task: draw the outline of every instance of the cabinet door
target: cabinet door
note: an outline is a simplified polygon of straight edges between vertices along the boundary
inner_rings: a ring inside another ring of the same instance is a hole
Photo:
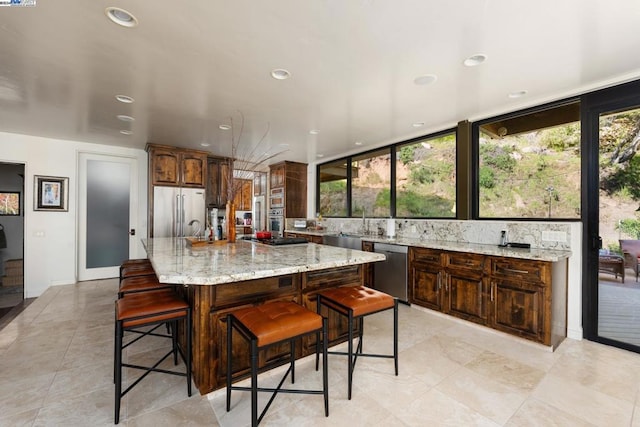
[[[364,270],[364,285],[372,288],[374,284],[374,263],[368,263],[363,266]],[[374,250],[374,246],[373,242],[366,241],[362,241],[362,251],[373,252]]]
[[[543,307],[545,287],[505,280],[496,280],[491,283],[491,296],[493,300],[492,307],[491,326],[499,330],[543,342],[544,335],[543,333],[544,315]]]
[[[181,185],[189,187],[194,187],[205,188],[206,178],[207,159],[205,154],[188,152],[190,151],[185,151],[180,154],[181,162]]]
[[[162,149],[159,148],[150,150],[149,154],[151,157],[151,177],[153,185],[168,185],[175,186],[179,185],[179,165],[180,161],[179,156],[175,151]]]
[[[242,200],[243,210],[247,211],[251,211],[252,209],[252,181],[250,180],[245,180],[242,187]]]
[[[440,311],[442,310],[442,299],[443,295],[440,268],[427,263],[417,262],[410,263],[409,280],[409,302],[414,303],[429,308]]]
[[[460,318],[482,324],[487,324],[487,313],[486,296],[484,282],[481,275],[474,277],[470,277],[465,272],[451,271],[446,274],[445,288],[446,298],[446,305],[445,312]]]
[[[253,195],[255,196],[259,196],[264,195],[266,188],[265,189],[266,183],[266,181],[265,174],[260,173],[256,173],[254,177],[253,184]]]
[[[276,188],[283,187],[285,178],[285,165],[278,165],[280,166],[275,166],[271,168],[270,173],[270,188]]]
[[[220,196],[220,207],[225,206],[228,200],[229,176],[229,171],[230,167],[228,161],[222,160],[220,163],[220,188],[219,192]]]
[[[217,159],[208,159],[207,168],[206,202],[209,207],[221,207],[220,200],[220,188],[221,176],[220,161]]]

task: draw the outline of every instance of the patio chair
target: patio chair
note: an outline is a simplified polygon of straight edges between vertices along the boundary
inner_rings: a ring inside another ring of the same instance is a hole
[[[623,254],[624,260],[624,264],[625,268],[630,268],[634,271],[636,278],[636,282],[638,281],[639,271],[639,267],[638,258],[640,255],[640,240],[619,240],[621,250]]]

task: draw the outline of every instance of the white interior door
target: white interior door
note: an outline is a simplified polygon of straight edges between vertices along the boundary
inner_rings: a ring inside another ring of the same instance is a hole
[[[135,234],[138,204],[137,181],[137,160],[134,158],[87,153],[80,153],[79,157],[78,252],[78,280],[82,281],[118,277],[120,264],[133,252],[136,239],[141,238]]]

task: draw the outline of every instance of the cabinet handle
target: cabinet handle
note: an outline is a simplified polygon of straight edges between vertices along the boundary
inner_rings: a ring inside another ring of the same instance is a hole
[[[445,275],[444,282],[445,280],[445,291],[448,292],[449,290],[449,286],[448,275]]]
[[[529,271],[523,270],[513,269],[507,268],[503,268],[499,270],[501,270],[505,273],[526,274],[524,275],[529,274]]]
[[[441,283],[441,272],[438,272],[437,277],[437,290],[440,290],[442,286]]]
[[[492,303],[494,300],[494,284],[492,283],[490,287],[490,297]]]

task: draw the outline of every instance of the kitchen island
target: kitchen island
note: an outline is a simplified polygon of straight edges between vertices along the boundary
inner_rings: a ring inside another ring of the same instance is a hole
[[[233,310],[272,301],[294,301],[312,310],[316,311],[316,294],[321,290],[341,286],[355,286],[363,284],[363,265],[384,260],[384,255],[309,243],[274,247],[255,242],[241,241],[231,244],[215,244],[192,248],[182,238],[156,238],[142,240],[160,282],[179,285],[178,290],[189,302],[193,311],[192,335],[193,339],[192,367],[194,380],[201,394],[226,386],[226,315]],[[239,339],[234,339],[234,354],[233,367],[234,375],[244,375],[249,373],[248,345]],[[260,356],[260,367],[268,369],[287,362],[288,344],[283,344],[269,349]],[[329,312],[330,320],[329,342],[333,345],[346,339],[347,325],[342,317]],[[315,338],[306,337],[296,349],[297,356],[301,357],[315,352]]]

